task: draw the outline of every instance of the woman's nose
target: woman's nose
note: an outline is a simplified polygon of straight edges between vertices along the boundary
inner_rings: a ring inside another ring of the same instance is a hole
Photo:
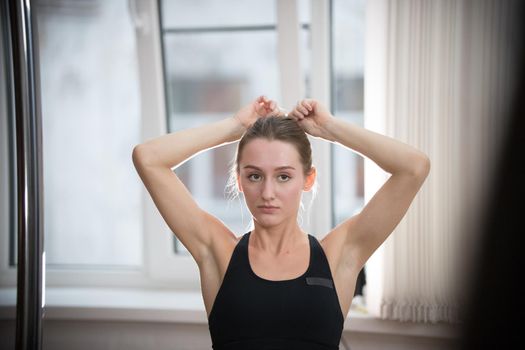
[[[265,180],[263,184],[262,197],[265,200],[273,199],[275,195],[274,192],[274,185],[271,180]]]

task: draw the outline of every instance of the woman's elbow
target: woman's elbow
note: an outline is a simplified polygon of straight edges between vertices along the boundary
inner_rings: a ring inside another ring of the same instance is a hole
[[[425,153],[421,152],[422,153],[418,156],[418,160],[414,163],[415,165],[414,170],[414,174],[419,177],[426,178],[430,172],[431,167],[431,163],[430,159]]]
[[[132,159],[133,163],[135,166],[148,164],[152,161],[152,155],[150,151],[142,144],[138,144],[133,148],[132,155]]]

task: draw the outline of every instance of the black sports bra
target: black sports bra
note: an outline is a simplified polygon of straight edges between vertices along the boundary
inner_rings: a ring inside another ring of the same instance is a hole
[[[208,320],[213,350],[260,349],[307,349],[317,350],[338,349],[345,319],[342,312],[327,258],[322,247],[315,236],[308,234],[310,246],[310,257],[308,269],[304,274],[294,279],[274,281],[265,279],[255,274],[251,267],[248,257],[248,243],[251,232],[245,233],[235,247],[222,283],[211,310]]]

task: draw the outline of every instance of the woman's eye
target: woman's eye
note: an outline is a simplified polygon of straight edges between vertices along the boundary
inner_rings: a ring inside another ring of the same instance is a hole
[[[250,174],[248,177],[248,179],[255,181],[258,181],[260,177],[260,175],[258,174]]]
[[[291,178],[287,175],[281,174],[283,175],[279,175],[279,179],[282,181],[287,181]]]

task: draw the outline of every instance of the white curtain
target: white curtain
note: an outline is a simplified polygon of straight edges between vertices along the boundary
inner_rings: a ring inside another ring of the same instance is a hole
[[[369,312],[383,319],[420,322],[461,322],[461,307],[479,240],[477,223],[480,211],[485,203],[484,197],[506,121],[500,117],[505,114],[505,103],[512,81],[512,10],[518,1],[480,0],[369,0],[367,7],[365,94],[365,127],[393,137],[424,151],[431,158],[431,173],[403,219],[385,243],[376,251],[367,264],[366,300]],[[387,179],[387,174],[367,158],[365,168],[367,182],[365,186],[365,203]]]

